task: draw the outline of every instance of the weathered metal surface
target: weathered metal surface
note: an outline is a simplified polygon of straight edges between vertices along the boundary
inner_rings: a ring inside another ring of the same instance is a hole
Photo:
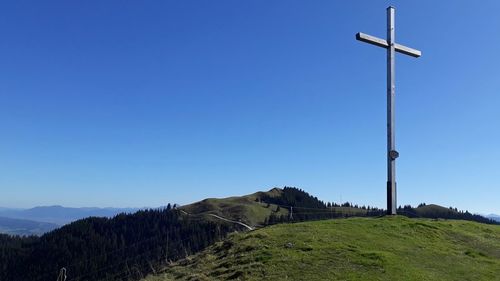
[[[387,203],[387,211],[391,214],[396,214],[397,203],[396,200],[396,161],[390,155],[391,151],[395,150],[395,35],[394,12],[394,8],[390,6],[387,10],[387,42],[389,45],[387,48],[387,155],[388,177],[388,191],[391,195]]]
[[[360,41],[384,48],[387,48],[389,45],[385,39],[383,39],[363,33],[360,32],[356,34],[356,39]],[[408,55],[417,58],[421,56],[421,51],[412,48],[396,43],[395,44],[395,48],[396,52]]]

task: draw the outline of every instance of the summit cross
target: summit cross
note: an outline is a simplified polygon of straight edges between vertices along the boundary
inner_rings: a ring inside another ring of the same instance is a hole
[[[421,56],[421,51],[395,43],[395,8],[391,6],[387,8],[387,39],[383,39],[368,35],[360,32],[356,34],[356,39],[373,45],[385,48],[387,51],[387,178],[387,214],[392,215],[397,215],[396,184],[396,160],[399,156],[399,154],[395,148],[395,52],[397,52],[417,58]]]

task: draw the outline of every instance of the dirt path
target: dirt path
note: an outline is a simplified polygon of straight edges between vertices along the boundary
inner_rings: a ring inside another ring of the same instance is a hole
[[[211,216],[224,221],[232,223],[238,224],[248,229],[249,230],[254,230],[254,228],[253,227],[246,224],[242,222],[229,219],[213,214],[205,214],[203,215]],[[191,214],[181,209],[179,209],[180,212],[186,215],[191,215],[200,216],[196,214]]]

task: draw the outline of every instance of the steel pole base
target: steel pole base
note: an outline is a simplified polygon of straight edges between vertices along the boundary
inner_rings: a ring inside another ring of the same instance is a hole
[[[391,181],[387,182],[387,215],[397,215],[396,196],[396,182],[394,182],[394,186]]]

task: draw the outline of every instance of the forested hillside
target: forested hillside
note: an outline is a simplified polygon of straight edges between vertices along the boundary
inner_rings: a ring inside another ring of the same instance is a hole
[[[19,280],[55,280],[59,269],[63,267],[67,269],[69,280],[100,280],[104,279],[119,280],[136,280],[145,274],[151,272],[159,264],[179,259],[202,249],[225,236],[229,232],[234,230],[239,226],[223,223],[191,218],[181,215],[178,211],[169,209],[139,211],[132,215],[119,215],[111,219],[103,218],[88,218],[70,224],[40,237],[21,238],[4,235],[0,235],[0,280],[14,281]]]

